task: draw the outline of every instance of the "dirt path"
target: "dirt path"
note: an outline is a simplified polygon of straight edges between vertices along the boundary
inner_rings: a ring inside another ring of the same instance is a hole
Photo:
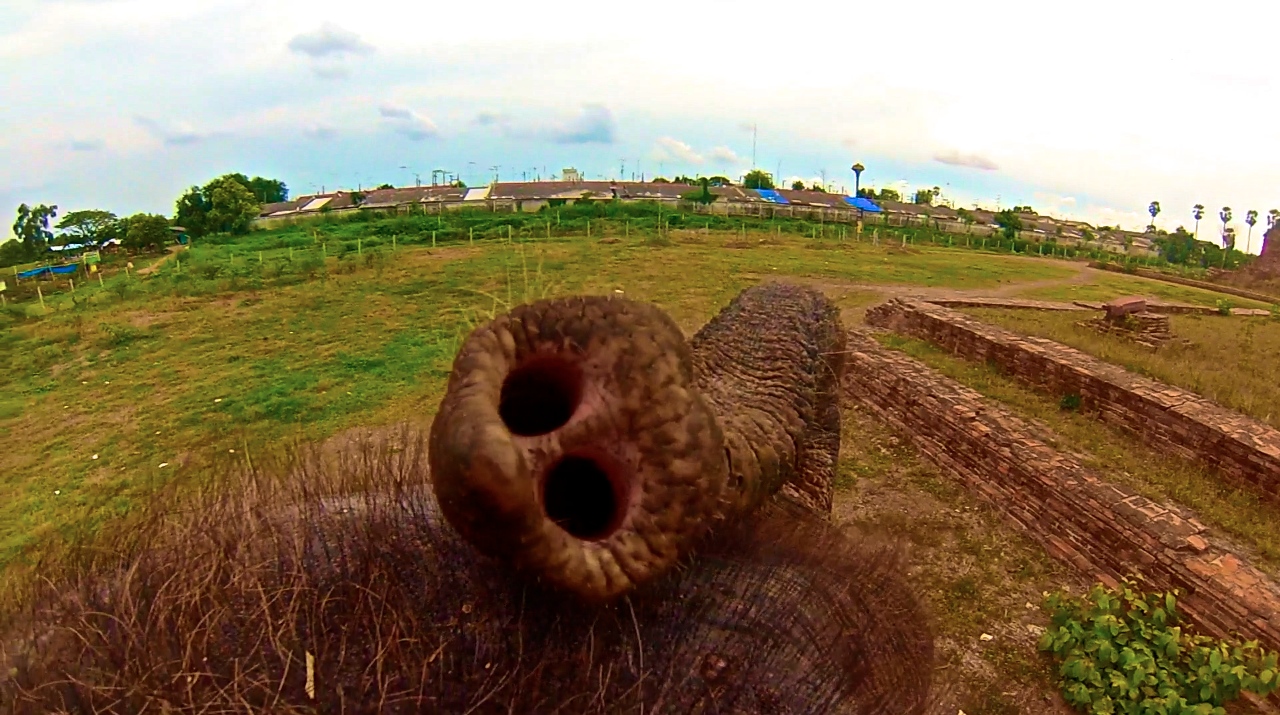
[[[178,245],[168,246],[166,255],[162,257],[150,265],[137,271],[136,274],[140,276],[147,275],[155,272],[163,264],[178,253],[187,247]]]

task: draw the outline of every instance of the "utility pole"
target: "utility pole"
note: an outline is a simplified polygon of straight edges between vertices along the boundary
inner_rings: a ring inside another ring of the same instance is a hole
[[[753,170],[757,168],[756,160],[757,132],[757,126],[753,121],[752,130],[753,134],[752,155],[752,168]]]

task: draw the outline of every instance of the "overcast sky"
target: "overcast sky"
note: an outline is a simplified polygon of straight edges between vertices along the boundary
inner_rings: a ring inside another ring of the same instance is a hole
[[[975,1],[749,3],[735,0],[592,4],[573,1],[404,2],[195,0],[4,0],[0,7],[0,210],[6,235],[18,203],[55,203],[61,212],[83,208],[170,213],[181,190],[231,170],[283,179],[294,194],[382,183],[413,184],[415,170],[428,184],[432,168],[455,170],[470,184],[577,168],[590,178],[685,173],[740,175],[752,165],[752,125],[757,126],[756,165],[786,177],[820,178],[853,192],[852,162],[864,163],[863,185],[939,186],[959,205],[1031,204],[1041,211],[1141,230],[1149,201],[1161,201],[1160,227],[1190,226],[1192,203],[1208,206],[1210,236],[1221,206],[1231,205],[1240,237],[1246,210],[1280,208],[1280,68],[1274,55],[1280,3],[1226,0],[1200,4],[1119,0],[1043,3]]]

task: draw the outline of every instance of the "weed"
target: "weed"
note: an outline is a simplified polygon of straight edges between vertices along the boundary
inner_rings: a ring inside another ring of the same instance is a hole
[[[1218,299],[1216,305],[1219,315],[1230,316],[1234,303],[1228,299]]]
[[[1277,690],[1277,654],[1265,652],[1255,641],[1242,642],[1220,641],[1190,633],[1180,625],[1176,592],[1150,593],[1139,591],[1133,581],[1126,580],[1117,590],[1096,584],[1088,595],[1074,598],[1063,592],[1047,594],[1044,607],[1051,613],[1052,625],[1039,640],[1040,650],[1051,653],[1060,663],[1061,689],[1068,702],[1085,712],[1132,715],[1160,713],[1171,715],[1226,715],[1221,706],[1247,692],[1265,696]]]
[[[1080,408],[1083,400],[1079,394],[1071,393],[1062,396],[1059,402],[1060,409],[1067,411],[1078,411]]]

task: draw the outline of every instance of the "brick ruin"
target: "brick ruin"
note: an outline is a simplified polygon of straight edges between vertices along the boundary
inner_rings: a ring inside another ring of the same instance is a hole
[[[1194,393],[1138,375],[1051,340],[1021,335],[980,322],[956,311],[915,299],[895,299],[866,311],[866,323],[924,339],[969,360],[994,363],[1011,376],[1056,396],[1079,395],[1081,407],[1107,422],[1119,426],[1159,450],[1210,465],[1229,483],[1273,501],[1280,501],[1280,431],[1258,421],[1222,407]]]
[[[1146,300],[1138,297],[1128,297],[1114,300],[1103,306],[1104,314],[1100,317],[1078,323],[1077,325],[1129,339],[1136,343],[1153,349],[1157,349],[1173,339],[1168,315],[1148,311]]]
[[[866,333],[849,334],[845,394],[906,435],[925,456],[958,477],[972,491],[1002,513],[1011,524],[1083,574],[1113,585],[1125,577],[1139,573],[1153,589],[1181,588],[1180,608],[1202,632],[1219,637],[1238,635],[1255,638],[1273,648],[1280,647],[1280,589],[1267,575],[1243,561],[1199,522],[1175,506],[1161,504],[1106,481],[1082,465],[1075,456],[1052,449],[1039,429],[986,398],[903,354],[882,347]]]
[[[865,322],[876,327],[849,334],[845,394],[906,435],[924,456],[951,473],[1004,516],[1010,524],[1087,577],[1112,585],[1128,575],[1140,575],[1149,589],[1181,589],[1184,614],[1206,635],[1260,640],[1267,648],[1280,649],[1280,585],[1179,506],[1154,501],[1108,481],[1082,464],[1078,456],[1055,449],[1048,431],[908,356],[880,345],[869,331],[886,328],[933,343],[969,360],[993,362],[1008,374],[1057,396],[1078,395],[1083,408],[1163,451],[1211,465],[1223,479],[1272,500],[1280,499],[1280,431],[1181,389],[1139,376],[1054,341],[1018,335],[922,299],[898,298],[868,310]],[[1114,321],[1151,311],[1139,301],[1121,301],[1108,311]],[[980,306],[1044,309],[1036,305],[998,305],[990,298]]]

